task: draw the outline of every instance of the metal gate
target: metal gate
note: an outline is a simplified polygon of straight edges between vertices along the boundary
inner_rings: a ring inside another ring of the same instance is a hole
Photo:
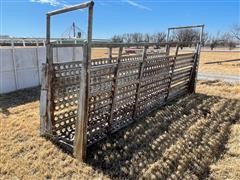
[[[196,26],[180,27],[183,28],[202,28],[198,42],[194,53],[178,54],[179,46],[187,42],[145,43],[110,43],[92,42],[92,25],[93,5],[93,1],[59,10],[47,14],[47,62],[43,67],[43,77],[41,92],[41,104],[40,108],[41,122],[41,134],[50,138],[67,150],[71,151],[77,159],[84,160],[86,155],[87,147],[135,121],[137,121],[150,113],[155,109],[178,97],[195,91],[195,85],[199,56],[200,54],[203,25]],[[88,8],[89,12],[88,21],[88,38],[86,42],[75,44],[58,44],[50,42],[50,17],[54,15],[82,8]],[[53,59],[53,49],[68,47],[82,48],[83,52],[82,60],[64,63],[55,63]],[[91,59],[91,48],[104,47],[109,49],[109,58],[103,58]],[[141,53],[133,54],[125,54],[124,50],[129,47],[138,49]],[[118,56],[112,57],[112,48],[118,48]],[[170,56],[170,47],[176,46],[175,54]],[[160,52],[159,47],[165,47],[165,52]],[[177,28],[169,28],[169,32],[172,30]]]

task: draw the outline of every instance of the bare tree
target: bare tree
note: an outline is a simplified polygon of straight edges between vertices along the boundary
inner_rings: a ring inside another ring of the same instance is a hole
[[[112,42],[123,42],[123,36],[119,35],[114,35],[112,38]]]
[[[202,36],[202,46],[205,46],[206,44],[209,40],[209,36],[207,32],[204,32]]]
[[[232,28],[231,32],[232,36],[238,40],[240,40],[240,25],[234,25]]]
[[[158,33],[154,33],[151,37],[152,42],[161,43],[159,42],[164,42],[166,39],[166,33],[162,32],[156,32]]]
[[[217,36],[211,36],[209,37],[210,45],[211,50],[213,50],[216,46],[217,48],[217,46],[219,42],[219,34],[218,32]]]
[[[170,39],[174,41],[184,42],[188,42],[190,43],[186,45],[190,47],[191,47],[193,43],[197,41],[199,38],[199,32],[195,30],[191,29],[179,29],[181,30],[177,30],[173,31],[173,34],[171,38]],[[183,45],[181,45],[181,50],[183,47]]]
[[[144,42],[150,42],[151,36],[150,34],[146,33],[144,36]]]
[[[231,50],[236,47],[236,41],[234,41],[234,38],[236,37],[232,36],[231,32],[227,32],[229,33],[225,33],[221,36],[221,40],[223,44],[222,45],[222,46],[227,47]]]
[[[129,33],[125,33],[127,34],[123,34],[123,41],[127,43],[130,43],[132,40],[132,35]]]
[[[133,33],[132,36],[132,41],[131,42],[135,43],[139,42],[143,42],[143,35],[140,33]]]

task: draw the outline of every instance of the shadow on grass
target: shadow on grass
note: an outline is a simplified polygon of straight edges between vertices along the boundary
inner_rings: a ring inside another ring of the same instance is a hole
[[[40,87],[33,87],[35,88],[30,88],[17,91],[5,94],[1,94],[0,97],[0,112],[7,116],[10,114],[9,110],[7,109],[14,107],[28,103],[39,100],[40,96]]]
[[[176,101],[160,109],[154,114],[138,121],[130,125],[126,128],[110,136],[106,139],[88,148],[87,159],[87,163],[97,170],[101,170],[105,174],[115,179],[137,179],[147,174],[144,172],[150,172],[154,177],[158,177],[158,172],[162,170],[163,165],[158,163],[159,159],[166,164],[169,160],[166,153],[175,148],[178,141],[189,136],[188,130],[202,120],[207,120],[209,127],[200,129],[201,134],[194,143],[190,147],[187,143],[185,148],[189,147],[189,151],[184,152],[177,154],[179,152],[174,153],[177,159],[172,164],[164,166],[163,180],[175,173],[181,159],[189,154],[194,154],[195,150],[202,144],[202,139],[211,132],[208,138],[210,143],[211,138],[220,132],[221,127],[224,126],[224,122],[230,122],[227,126],[228,129],[231,124],[240,119],[240,115],[238,111],[240,104],[240,100],[221,98],[223,97],[210,96],[203,94],[192,94]],[[224,145],[228,137],[226,132],[221,139],[221,143],[215,147],[211,147],[210,144],[204,144],[204,147],[215,152],[210,156],[212,160],[206,162],[202,160],[208,155],[204,153],[200,154],[195,154],[198,159],[187,159],[187,163],[181,173],[180,179],[188,175],[196,176],[201,179],[208,175],[210,163],[217,160],[224,151]],[[39,99],[40,89],[41,88],[37,87],[3,95],[0,95],[0,107],[5,115],[9,114],[9,108],[18,106],[27,103],[35,101]],[[220,123],[214,126],[211,123],[215,121]],[[194,163],[201,165],[197,170]],[[219,82],[208,82],[209,84]]]
[[[240,118],[240,116],[236,108],[240,106],[240,101],[227,99],[220,97],[212,96],[208,96],[204,94],[192,94],[160,109],[152,117],[148,117],[132,124],[126,128],[112,135],[99,143],[88,148],[87,159],[87,163],[94,167],[95,169],[99,169],[112,178],[121,179],[137,179],[143,176],[145,171],[150,171],[153,177],[159,177],[156,170],[151,171],[151,168],[155,167],[157,161],[162,160],[168,162],[164,155],[167,151],[175,146],[178,140],[188,135],[186,132],[190,128],[198,121],[206,118],[209,122],[209,126],[211,126],[211,120],[219,121],[219,126],[212,127],[210,130],[214,132],[209,138],[214,137],[214,133],[217,134],[222,124],[220,124],[226,120],[232,123],[228,124],[228,129],[235,120]],[[182,174],[182,179],[188,173],[196,176],[199,178],[207,177],[210,164],[205,163],[203,168],[196,172],[193,168],[192,161],[191,158]],[[228,138],[227,134],[216,148],[219,150],[212,157],[212,161],[217,160],[224,151],[224,145]],[[178,165],[178,161],[170,165],[165,167],[163,178],[170,177],[172,173],[175,173]],[[201,143],[201,137],[199,141],[191,150],[193,152]],[[208,129],[202,129],[202,136],[207,133]],[[206,148],[211,148],[210,145],[206,144]],[[179,154],[179,158],[183,157],[183,154]]]

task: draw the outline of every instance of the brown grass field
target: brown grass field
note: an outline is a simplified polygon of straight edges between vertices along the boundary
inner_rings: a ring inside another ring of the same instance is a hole
[[[20,91],[0,96],[1,106],[1,125],[0,129],[1,135],[1,140],[0,147],[1,151],[0,174],[1,179],[28,179],[65,178],[63,179],[121,178],[133,179],[140,178],[157,178],[163,179],[170,177],[173,179],[195,179],[207,177],[217,179],[240,179],[240,171],[239,167],[240,161],[240,126],[239,122],[240,116],[239,112],[240,104],[240,85],[232,85],[215,81],[217,82],[198,82],[196,94],[189,95],[184,98],[157,111],[155,115],[146,118],[129,126],[113,136],[89,148],[88,152],[87,164],[77,162],[74,158],[64,152],[49,141],[39,136],[39,88],[33,88],[28,90]]]
[[[235,75],[240,76],[240,52],[201,52],[199,71],[199,72],[203,72],[214,73],[230,75]],[[222,62],[225,60],[237,60],[239,61],[226,62]],[[211,62],[218,62],[220,63],[209,64],[205,64]]]
[[[197,83],[197,93],[189,95],[179,100],[160,109],[153,115],[139,121],[135,123],[106,139],[88,149],[87,162],[83,163],[78,162],[70,155],[64,152],[50,141],[39,136],[39,87],[6,94],[0,96],[0,179],[106,179],[110,178],[117,179],[168,179],[240,179],[240,84],[229,84],[217,81],[201,81]],[[199,72],[212,72],[233,75],[239,75],[239,62],[211,64],[204,64],[207,62],[216,61],[220,61],[228,59],[239,59],[239,53],[206,52],[202,52]],[[99,49],[93,51],[94,56],[106,56],[107,51]]]

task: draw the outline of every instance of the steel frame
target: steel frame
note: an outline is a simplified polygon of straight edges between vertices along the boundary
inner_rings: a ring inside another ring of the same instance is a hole
[[[46,136],[61,144],[65,149],[70,150],[77,159],[84,161],[86,157],[87,146],[92,144],[112,133],[145,116],[152,111],[180,95],[195,92],[195,84],[198,64],[201,48],[202,37],[204,25],[169,28],[167,39],[168,41],[170,31],[175,29],[190,28],[202,28],[196,50],[193,54],[178,55],[178,48],[180,44],[188,44],[191,42],[175,42],[155,43],[112,43],[92,42],[93,5],[95,4],[91,1],[88,2],[54,11],[47,13],[46,36],[46,63],[43,67],[42,80],[40,113],[41,119],[41,135]],[[52,16],[80,9],[88,7],[88,29],[87,42],[76,44],[59,44],[51,43],[51,34],[50,25]],[[58,47],[83,47],[83,60],[69,63],[53,63],[53,49]],[[109,48],[109,57],[105,59],[100,58],[91,61],[91,47],[102,47]],[[123,47],[137,47],[142,49],[142,55],[130,56],[122,56]],[[166,53],[163,54],[156,52],[152,54],[148,52],[148,48],[152,46],[160,47],[159,45],[166,45]],[[112,48],[119,48],[118,58],[112,58]],[[169,54],[172,44],[177,46],[175,55],[171,56]],[[67,108],[71,104],[71,109]]]

